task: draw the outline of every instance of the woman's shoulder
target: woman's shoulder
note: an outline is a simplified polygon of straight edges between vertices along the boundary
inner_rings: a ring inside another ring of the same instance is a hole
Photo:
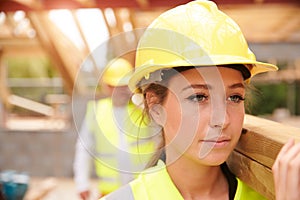
[[[181,195],[171,180],[164,164],[162,161],[159,161],[157,165],[148,169],[144,171],[134,180],[128,184],[115,191],[101,199],[102,200],[124,199],[125,198],[129,200],[156,199],[170,199],[183,200]]]
[[[115,191],[111,193],[100,199],[101,200],[107,200],[124,199],[128,200],[141,199],[138,197],[146,197],[148,192],[147,193],[148,188],[147,190],[149,183],[151,186],[158,176],[161,176],[157,174],[160,173],[158,169],[162,167],[164,167],[160,165],[157,165],[157,166],[147,169],[140,173],[138,177],[129,183],[121,187]]]

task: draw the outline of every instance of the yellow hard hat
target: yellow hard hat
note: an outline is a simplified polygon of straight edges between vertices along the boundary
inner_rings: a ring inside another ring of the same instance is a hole
[[[131,75],[132,75],[133,69],[132,65],[125,59],[121,58],[117,58],[112,60],[107,64],[107,65],[103,74],[102,81],[106,84],[117,87],[118,86],[123,86],[128,85],[128,82]]]
[[[167,11],[154,20],[146,30],[140,40],[137,49],[136,56],[135,71],[129,82],[129,88],[133,91],[138,87],[137,85],[143,78],[148,79],[152,72],[162,69],[183,66],[208,66],[234,64],[240,64],[241,68],[245,68],[249,75],[246,79],[253,77],[256,74],[268,71],[274,71],[278,69],[275,65],[256,61],[255,55],[251,51],[238,25],[228,16],[218,9],[215,3],[211,1],[199,0],[190,2],[184,5],[179,6]]]

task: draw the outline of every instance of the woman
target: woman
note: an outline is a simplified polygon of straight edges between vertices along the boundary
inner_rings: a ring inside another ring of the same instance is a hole
[[[158,158],[164,153],[165,161],[154,159],[154,166],[141,173],[140,177],[119,190],[108,195],[103,199],[219,199],[265,199],[263,197],[233,175],[226,166],[226,161],[239,139],[241,133],[244,116],[244,103],[247,85],[252,77],[258,73],[277,70],[276,66],[256,61],[254,54],[250,50],[239,28],[228,16],[221,12],[213,2],[207,1],[194,1],[165,12],[150,25],[140,40],[136,56],[136,68],[129,84],[131,90],[141,94],[144,99],[145,108],[149,116],[156,124],[162,128],[162,147],[159,151]],[[282,149],[273,167],[277,199],[298,199],[300,195],[299,191],[300,145],[290,141]]]

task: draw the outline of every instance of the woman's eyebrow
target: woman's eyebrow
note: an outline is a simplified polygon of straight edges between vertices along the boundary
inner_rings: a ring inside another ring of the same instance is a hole
[[[193,88],[207,89],[205,90],[211,89],[213,88],[209,85],[205,84],[191,84],[193,85],[188,85],[188,86],[183,88],[182,91],[192,88],[195,89]]]
[[[209,89],[213,89],[211,88],[213,87],[207,84],[191,84],[193,85],[188,85],[188,86],[183,88],[182,91],[192,88],[194,89],[196,88],[197,90],[197,88],[209,90]],[[237,83],[233,84],[229,86],[227,87],[231,89],[240,88],[245,88],[245,85],[242,83]]]
[[[207,84],[191,84],[193,85],[188,85],[188,86],[183,88],[182,91],[184,91],[191,88],[194,89],[198,89],[196,88],[208,90],[212,89],[212,86]],[[233,84],[227,87],[230,89],[241,88],[245,88],[245,85],[242,83],[237,83]]]
[[[242,83],[237,83],[233,84],[229,86],[227,87],[231,89],[240,88],[245,88],[245,85]]]

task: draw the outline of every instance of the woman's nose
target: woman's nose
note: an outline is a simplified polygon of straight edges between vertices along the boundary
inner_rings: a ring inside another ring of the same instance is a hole
[[[226,128],[229,123],[229,117],[227,111],[227,105],[225,100],[223,100],[218,102],[212,103],[211,110],[211,114],[209,126],[213,128],[219,128],[223,129]]]

